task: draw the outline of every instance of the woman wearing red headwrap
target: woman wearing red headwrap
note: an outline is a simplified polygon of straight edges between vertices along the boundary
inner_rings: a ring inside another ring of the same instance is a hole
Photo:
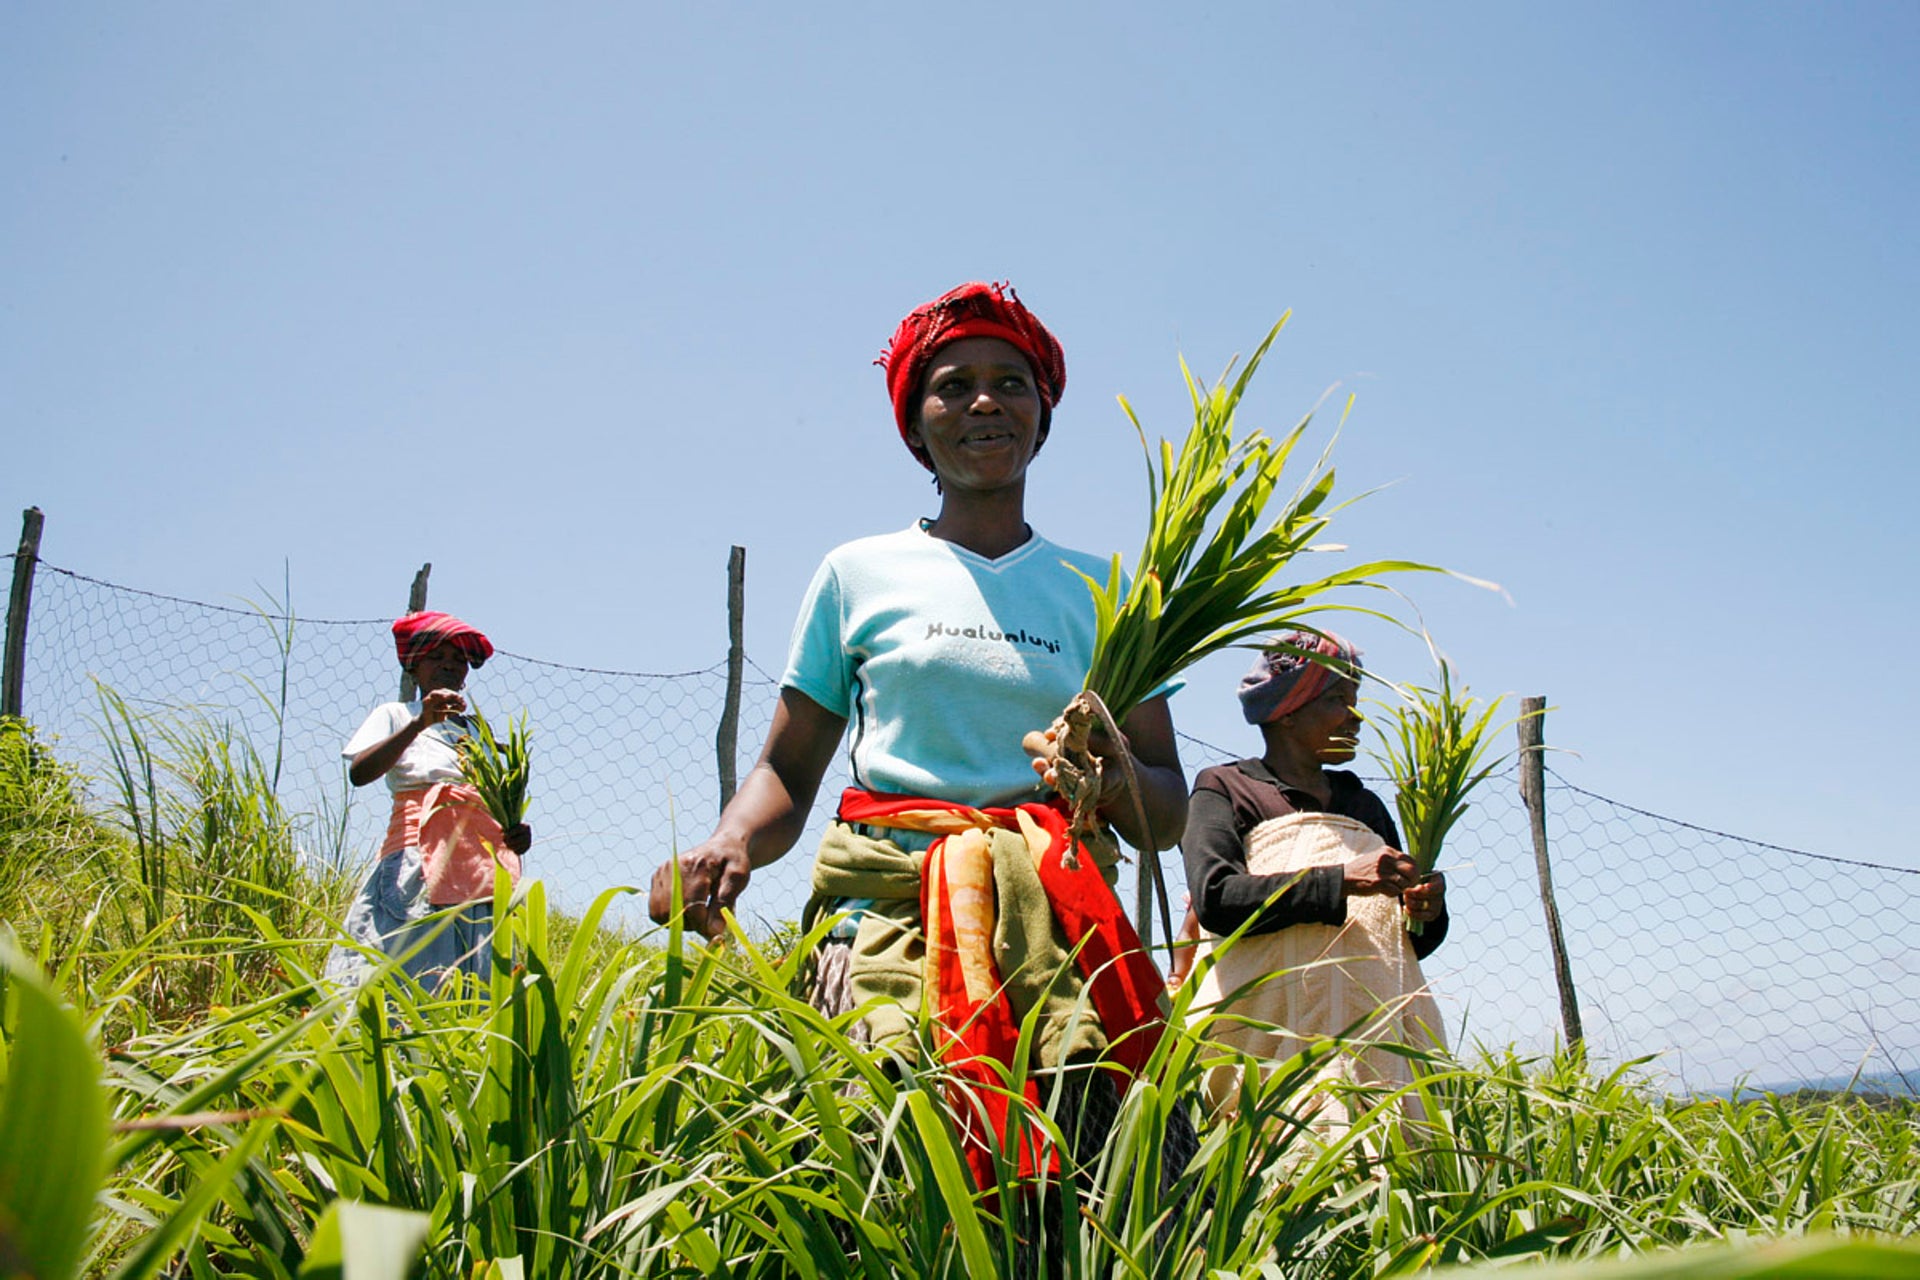
[[[1259,727],[1266,748],[1261,756],[1203,770],[1196,777],[1182,848],[1191,892],[1186,939],[1200,938],[1199,950],[1244,928],[1245,936],[1220,957],[1194,1000],[1203,1013],[1228,1005],[1247,1020],[1213,1024],[1216,1035],[1264,1057],[1283,1058],[1300,1048],[1297,1039],[1260,1029],[1264,1023],[1304,1035],[1346,1035],[1370,1021],[1360,1040],[1440,1044],[1443,1030],[1417,964],[1443,942],[1449,925],[1443,876],[1422,877],[1416,864],[1399,852],[1400,838],[1387,805],[1351,772],[1326,767],[1353,759],[1362,722],[1355,705],[1361,668],[1357,649],[1336,634],[1295,632],[1260,654],[1238,691],[1245,718]],[[1344,1059],[1335,1072],[1350,1080],[1405,1082],[1405,1060],[1383,1052],[1366,1062]],[[1209,1090],[1217,1104],[1228,1105],[1233,1073],[1216,1073]],[[1425,930],[1411,935],[1402,926],[1401,909]],[[1193,964],[1189,949],[1175,968],[1182,977]],[[1274,982],[1279,969],[1299,969]]]
[[[369,950],[404,957],[407,971],[421,981],[463,971],[485,980],[490,970],[494,868],[500,864],[517,880],[520,856],[531,848],[531,830],[522,823],[503,833],[463,778],[458,748],[469,732],[463,688],[469,671],[492,657],[493,647],[480,630],[444,612],[417,612],[397,620],[392,627],[400,666],[412,677],[419,694],[412,702],[389,702],[376,707],[342,750],[351,783],[359,787],[385,777],[393,798],[389,829],[379,858],[346,914],[345,932],[362,950],[336,949],[327,966],[331,977],[357,981],[370,973]]]
[[[877,1044],[904,1048],[926,1033],[956,1071],[1010,1054],[1022,1019],[1039,1009],[1034,1066],[1044,1071],[1101,1058],[1138,1064],[1159,1033],[1159,980],[1112,893],[1114,847],[1073,848],[1047,791],[1052,763],[1022,750],[1023,735],[1050,722],[1085,682],[1096,618],[1089,592],[1073,567],[1103,579],[1109,561],[1052,544],[1027,521],[1026,472],[1046,442],[1066,376],[1060,344],[1007,287],[968,283],[910,313],[881,358],[900,440],[936,481],[939,510],[902,530],[845,544],[828,554],[804,600],[769,737],[758,762],[706,841],[679,856],[680,901],[673,896],[671,862],[654,875],[650,911],[663,923],[682,907],[689,926],[718,936],[755,870],[782,856],[799,835],[827,766],[850,728],[850,788],[815,857],[811,917],[841,916],[819,959],[816,1002],[832,1014],[863,1007],[865,1030]],[[1165,849],[1184,822],[1185,788],[1164,691],[1127,717],[1123,743],[1103,743],[1111,760],[1101,812],[1137,850]],[[1118,1097],[1111,1073],[1070,1072],[1066,1088],[1085,1100],[1075,1154],[1099,1150]],[[1024,1143],[1017,1163],[1032,1173],[1057,1166],[1057,1154]],[[968,1147],[977,1179],[991,1169],[976,1133]],[[998,1132],[1005,1104],[983,1102]],[[1136,798],[1117,756],[1130,753]]]

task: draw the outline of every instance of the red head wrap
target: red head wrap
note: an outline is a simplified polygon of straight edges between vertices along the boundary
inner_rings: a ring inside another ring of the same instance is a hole
[[[399,662],[403,668],[409,668],[424,655],[443,642],[453,644],[466,658],[470,667],[479,668],[494,653],[493,646],[485,635],[475,627],[447,613],[423,611],[407,615],[395,621],[392,626]]]
[[[1028,360],[1044,401],[1050,408],[1060,402],[1065,380],[1064,354],[1058,341],[1016,296],[1010,285],[972,282],[960,286],[909,313],[876,363],[884,369],[898,427],[904,441],[914,404],[934,355],[944,345],[969,337],[993,337],[1010,343]]]

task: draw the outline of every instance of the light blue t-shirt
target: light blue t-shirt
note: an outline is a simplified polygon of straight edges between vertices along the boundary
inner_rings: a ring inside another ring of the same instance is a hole
[[[1046,728],[1084,684],[1094,643],[1095,615],[1088,587],[1068,564],[1104,583],[1110,562],[1059,546],[1037,535],[999,559],[988,559],[916,527],[850,542],[827,554],[800,608],[783,682],[849,722],[851,769],[857,786],[989,807],[1037,799],[1042,788],[1020,743],[1025,732]]]

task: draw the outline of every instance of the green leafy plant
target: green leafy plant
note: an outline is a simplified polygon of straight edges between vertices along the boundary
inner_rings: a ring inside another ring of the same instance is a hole
[[[1409,687],[1402,689],[1403,701],[1390,707],[1379,723],[1382,749],[1373,754],[1395,783],[1397,812],[1406,855],[1427,875],[1435,869],[1445,837],[1467,810],[1469,794],[1508,758],[1505,753],[1488,762],[1495,734],[1506,726],[1493,723],[1505,695],[1483,704],[1462,687],[1456,694],[1450,662],[1440,660],[1438,688]],[[1406,927],[1415,934],[1424,931],[1421,922],[1409,920]]]
[[[1193,407],[1193,423],[1178,448],[1163,438],[1155,451],[1129,401],[1119,400],[1140,438],[1146,460],[1149,496],[1148,532],[1129,583],[1117,553],[1103,582],[1084,574],[1097,611],[1094,651],[1083,692],[1067,705],[1055,727],[1057,788],[1073,809],[1076,830],[1085,836],[1095,829],[1101,769],[1088,746],[1093,727],[1104,724],[1118,742],[1118,722],[1177,674],[1209,655],[1270,632],[1298,627],[1308,615],[1339,607],[1322,598],[1340,588],[1384,588],[1380,576],[1401,571],[1434,571],[1436,567],[1403,560],[1375,560],[1302,581],[1280,576],[1304,552],[1341,550],[1318,543],[1334,515],[1348,503],[1333,501],[1335,475],[1324,452],[1288,497],[1279,497],[1281,480],[1314,415],[1310,412],[1278,440],[1257,429],[1235,439],[1236,414],[1247,387],[1291,313],[1271,329],[1236,377],[1232,363],[1210,388],[1180,362]],[[1156,863],[1149,859],[1170,931],[1171,923]]]
[[[1165,1037],[1094,1151],[1076,1151],[1058,1077],[1038,1076],[1042,1124],[1064,1154],[1059,1196],[1036,1196],[1002,1154],[992,1188],[967,1178],[944,1070],[926,1045],[879,1051],[853,1032],[858,1010],[829,1019],[798,995],[819,930],[711,949],[680,927],[636,937],[614,926],[624,890],[607,890],[576,920],[556,917],[539,882],[496,878],[493,980],[479,997],[424,990],[391,964],[354,992],[314,976],[333,933],[290,905],[330,900],[329,883],[305,860],[253,859],[254,829],[281,842],[288,825],[242,738],[143,719],[172,885],[161,933],[112,914],[111,897],[136,898],[141,868],[123,824],[62,819],[62,845],[21,868],[23,904],[74,892],[109,902],[74,929],[43,929],[35,966],[0,945],[0,1275],[72,1276],[481,1277],[988,1277],[1031,1273],[1034,1243],[1044,1241],[1065,1275],[1373,1280],[1553,1260],[1568,1279],[1906,1275],[1917,1234],[1920,1230],[1920,1104],[1909,1096],[1674,1096],[1636,1076],[1637,1062],[1600,1075],[1577,1049],[1541,1059],[1497,1052],[1463,1062],[1422,1054],[1416,1123],[1391,1094],[1317,1079],[1337,1040],[1318,1041],[1287,1061],[1259,1063],[1219,1047],[1210,1027],[1239,1013],[1195,1011],[1199,975],[1177,994]],[[0,772],[0,833],[40,828],[86,786],[45,750]],[[1200,1151],[1164,1179],[1168,1128],[1219,1065],[1242,1069],[1234,1116],[1197,1116]],[[1324,1143],[1298,1124],[1325,1088],[1340,1091],[1355,1122]],[[208,984],[195,979],[216,952],[255,957]],[[1006,1088],[1021,1099],[1025,1067],[1009,1070]]]
[[[1283,315],[1235,378],[1232,365],[1208,388],[1181,362],[1195,418],[1179,449],[1163,438],[1156,455],[1136,414],[1123,396],[1121,402],[1146,452],[1150,502],[1147,536],[1129,587],[1116,554],[1105,583],[1087,578],[1098,608],[1095,650],[1086,683],[1118,721],[1180,671],[1216,651],[1245,643],[1260,634],[1294,627],[1306,616],[1330,607],[1317,598],[1342,587],[1380,587],[1380,574],[1435,567],[1402,560],[1377,560],[1302,581],[1274,582],[1302,552],[1341,550],[1317,542],[1344,503],[1331,503],[1336,475],[1323,454],[1292,494],[1273,506],[1283,474],[1313,418],[1311,411],[1279,440],[1257,429],[1235,440],[1235,416],[1248,385],[1288,318]]]
[[[427,1214],[347,1200],[336,1200],[327,1207],[316,1225],[298,1275],[300,1280],[405,1280],[431,1226]]]
[[[500,962],[486,999],[441,997],[388,972],[363,989],[345,1019],[293,994],[180,1033],[126,1045],[108,1066],[119,1115],[176,1114],[182,1125],[129,1135],[100,1219],[144,1259],[170,1259],[180,1274],[275,1274],[318,1265],[332,1251],[319,1224],[337,1198],[426,1214],[427,1244],[415,1274],[446,1280],[499,1273],[581,1280],[635,1276],[986,1277],[1018,1274],[1037,1240],[1062,1259],[1059,1274],[1336,1280],[1426,1274],[1436,1266],[1649,1251],[1742,1235],[1794,1235],[1813,1230],[1911,1232],[1920,1222],[1914,1168],[1920,1109],[1661,1098],[1623,1069],[1596,1079],[1581,1054],[1429,1063],[1413,1086],[1427,1119],[1411,1126],[1391,1093],[1345,1086],[1354,1128],[1324,1143],[1300,1127],[1335,1039],[1273,1064],[1226,1053],[1208,1038],[1215,1015],[1196,1016],[1186,990],[1144,1079],[1125,1092],[1105,1141],[1079,1161],[1056,1079],[1041,1077],[1038,1116],[1066,1160],[1058,1202],[1032,1195],[1002,1151],[992,1188],[976,1188],[966,1174],[943,1069],[928,1051],[878,1052],[793,994],[818,932],[776,956],[737,933],[730,948],[705,948],[680,931],[605,953],[587,942],[622,890],[601,894],[569,947],[555,946],[538,881],[512,906],[502,884],[496,900]],[[1162,1179],[1168,1127],[1216,1065],[1242,1067],[1234,1118],[1202,1121],[1197,1156]],[[149,1246],[144,1216],[205,1224]],[[359,1218],[340,1219],[342,1248],[373,1227]],[[214,1107],[257,1118],[249,1127],[206,1115]],[[1017,1099],[1027,1074],[1016,1069],[1005,1084]]]
[[[75,1274],[106,1162],[106,1108],[100,1085],[100,1062],[77,1018],[61,1004],[42,976],[7,942],[0,939],[0,982],[4,982],[8,1051],[0,1056],[5,1091],[0,1096],[0,1274],[58,1278]]]
[[[464,776],[480,795],[489,812],[504,830],[522,823],[527,809],[527,792],[530,772],[529,731],[524,712],[508,722],[506,736],[498,736],[487,718],[476,709],[468,713],[472,733],[461,743],[461,763]]]
[[[1910,1240],[1853,1239],[1824,1235],[1762,1243],[1724,1242],[1714,1246],[1674,1250],[1643,1257],[1623,1257],[1548,1265],[1527,1271],[1530,1280],[1893,1280],[1920,1277],[1920,1245]]]

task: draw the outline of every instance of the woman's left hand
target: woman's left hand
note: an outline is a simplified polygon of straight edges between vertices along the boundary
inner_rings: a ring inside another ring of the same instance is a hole
[[[1125,792],[1127,771],[1117,759],[1112,738],[1102,726],[1095,726],[1088,737],[1089,751],[1102,762],[1099,806],[1104,808]],[[1057,736],[1059,725],[1057,720],[1055,725],[1043,731],[1029,732],[1023,739],[1023,747],[1031,756],[1031,766],[1047,788],[1057,791],[1056,763],[1058,758]]]
[[[504,841],[507,847],[518,855],[525,855],[529,850],[533,841],[530,825],[524,823],[520,823],[507,828],[504,833]]]
[[[1171,847],[1186,824],[1187,788],[1180,764],[1172,721],[1163,694],[1139,705],[1123,720],[1119,741],[1096,726],[1089,737],[1090,752],[1101,760],[1101,786],[1097,810],[1134,849],[1155,852]],[[1029,732],[1022,741],[1043,784],[1056,792],[1057,736],[1063,726],[1058,719],[1048,730]],[[1139,786],[1138,797],[1128,795],[1130,780]],[[1147,819],[1144,828],[1138,820],[1141,814]]]
[[[1406,888],[1401,895],[1409,920],[1421,923],[1429,923],[1440,918],[1445,909],[1445,879],[1443,874],[1436,872],[1420,883]]]
[[[1038,730],[1027,733],[1022,739],[1022,748],[1029,754],[1031,767],[1049,789],[1053,788],[1056,780],[1054,768],[1058,756],[1057,729],[1050,727],[1043,731]]]

